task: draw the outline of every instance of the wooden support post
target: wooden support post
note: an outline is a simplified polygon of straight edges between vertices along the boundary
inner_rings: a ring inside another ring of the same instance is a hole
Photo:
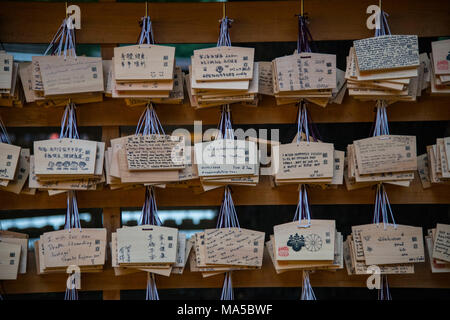
[[[121,227],[121,211],[119,207],[115,208],[103,208],[103,227],[107,229],[107,243],[109,244],[111,240],[111,233],[116,231],[116,229]],[[120,300],[120,290],[103,290],[103,300]],[[111,260],[107,258],[107,262],[104,269],[111,269]],[[112,255],[108,254],[108,258]],[[111,252],[108,249],[107,252]]]

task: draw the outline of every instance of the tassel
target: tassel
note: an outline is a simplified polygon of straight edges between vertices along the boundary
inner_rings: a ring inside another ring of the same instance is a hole
[[[310,137],[315,143],[320,139],[320,135],[315,124],[312,121],[307,109],[307,103],[303,100],[298,104],[297,119],[297,143],[304,141],[310,142]],[[303,135],[305,136],[303,139]]]
[[[231,271],[225,273],[224,282],[221,296],[221,300],[226,301],[234,300],[234,294],[232,286],[232,273]]]
[[[231,46],[231,41],[230,37],[229,30],[233,21],[234,20],[227,18],[229,17],[224,17],[224,18],[220,20],[220,31],[218,40],[217,45],[217,47],[226,46]]]
[[[71,17],[66,17],[63,21],[46,50],[44,55],[50,54],[51,55],[61,56],[63,55],[65,59],[68,56],[76,58],[76,47],[75,28],[70,28],[73,26]]]
[[[387,275],[382,275],[380,288],[378,291],[378,300],[392,300],[392,298],[389,287]]]
[[[308,199],[307,188],[305,184],[301,184],[299,190],[299,198],[298,203],[294,217],[293,221],[294,221],[298,220],[299,224],[298,227],[302,227],[306,228],[310,226],[311,226],[311,221],[310,208]],[[306,224],[302,225],[302,220],[306,220]]]
[[[1,118],[0,119],[0,142],[4,143],[11,144],[11,141],[8,133]]]
[[[66,282],[66,288],[64,300],[78,300],[78,291],[76,287],[76,279],[74,275],[70,274]]]
[[[154,36],[152,26],[152,22],[149,16],[146,16],[141,18],[140,24],[141,28],[141,32],[139,37],[138,44],[154,44]]]
[[[310,32],[308,26],[309,22],[308,19],[306,15],[298,15],[298,30],[297,49],[297,53],[309,52],[313,52],[312,51],[311,47],[313,43],[313,40]]]
[[[380,9],[379,16],[377,17],[379,20],[379,24],[380,28],[379,29],[375,29],[375,37],[379,36],[390,35],[391,35],[390,29],[387,21],[387,17],[389,16],[387,13]]]
[[[147,273],[147,283],[146,296],[146,300],[159,300],[159,297],[157,289],[156,284],[155,278],[153,273]]]
[[[164,130],[155,110],[152,103],[148,103],[138,122],[135,132],[135,136],[140,134],[144,135],[159,134],[165,134]]]
[[[303,276],[302,291],[300,300],[316,300],[316,298],[314,292],[310,283],[310,279],[309,277],[310,271],[305,271],[307,270],[303,271]]]

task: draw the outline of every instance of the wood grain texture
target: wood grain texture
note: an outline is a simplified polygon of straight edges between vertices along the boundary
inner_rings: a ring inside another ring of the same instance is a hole
[[[227,15],[234,20],[231,30],[231,38],[233,42],[272,42],[295,41],[297,36],[297,23],[295,15],[299,13],[299,1],[294,1],[227,2]],[[179,3],[148,3],[148,11],[153,21],[156,43],[216,43],[218,36],[218,21],[222,16],[222,3]],[[145,3],[75,3],[81,7],[82,28],[77,34],[77,43],[136,43],[139,33],[138,21],[145,13]],[[0,13],[0,38],[7,43],[48,43],[64,17],[64,3],[20,2],[2,2]],[[373,32],[366,28],[366,20],[368,16],[365,12],[368,5],[374,4],[371,0],[317,0],[305,2],[305,11],[310,15],[312,36],[316,40],[332,40],[357,39],[372,36]],[[418,0],[396,0],[383,3],[383,9],[389,13],[389,22],[392,32],[396,34],[415,34],[424,37],[449,35],[450,15],[450,2],[437,0],[422,1]]]
[[[236,205],[292,205],[297,204],[298,200],[297,186],[293,185],[271,188],[267,176],[262,176],[259,183],[256,187],[238,186],[233,186],[233,200]],[[77,191],[78,208],[92,208],[141,207],[143,202],[145,189],[141,188],[123,191],[119,190],[112,191],[105,188],[101,191]],[[450,204],[450,186],[434,186],[429,189],[423,190],[417,178],[409,188],[387,185],[386,187],[389,198],[391,204]],[[219,206],[223,197],[223,189],[219,188],[202,194],[195,194],[191,190],[166,188],[167,189],[156,189],[157,203],[158,207]],[[62,194],[49,197],[47,192],[39,192],[35,196],[21,195],[0,191],[1,210],[61,209],[66,207],[66,196]],[[318,188],[311,188],[308,193],[311,204],[373,204],[375,200],[375,189],[367,188],[351,191],[346,191],[345,187],[341,186],[337,189],[322,190]]]
[[[77,121],[79,126],[136,126],[144,107],[128,107],[122,99],[105,98],[104,102],[79,105],[77,109]],[[417,103],[398,102],[388,107],[388,117],[390,122],[403,121],[445,121],[450,119],[449,99],[445,97],[432,97],[427,95],[422,97]],[[297,108],[294,104],[283,106],[276,106],[275,100],[271,97],[264,96],[260,106],[256,108],[236,104],[232,104],[233,118],[233,124],[275,124],[292,123],[296,122]],[[324,108],[309,104],[310,115],[314,122],[321,123],[374,122],[375,102],[362,102],[346,96],[342,105],[332,104]],[[0,115],[7,127],[32,127],[59,126],[64,109],[63,107],[49,108],[39,107],[34,104],[28,104],[23,108],[0,108]],[[163,125],[193,125],[195,120],[199,120],[208,125],[216,125],[220,118],[220,108],[216,107],[199,110],[193,109],[187,101],[181,105],[157,105],[156,110]]]
[[[299,287],[299,294],[301,290],[302,273],[298,271],[288,272],[281,274],[276,274],[272,263],[265,252],[262,269],[253,271],[237,271],[233,273],[233,287]],[[4,281],[4,289],[7,294],[22,293],[53,292],[64,292],[67,276],[66,274],[36,275],[34,261],[34,254],[30,251],[28,261],[30,261],[27,274],[19,275],[17,281]],[[144,272],[116,277],[112,268],[107,268],[102,273],[82,274],[81,279],[81,290],[87,291],[103,290],[108,291],[146,289],[146,276]],[[450,273],[444,274],[435,274],[431,273],[428,260],[424,263],[415,264],[415,273],[407,275],[389,275],[389,284],[391,288],[399,287],[408,288],[450,288]],[[183,275],[173,275],[169,277],[157,276],[157,289],[194,288],[221,288],[223,284],[223,274],[206,278],[202,278],[200,273],[191,273],[187,267]],[[312,287],[366,287],[367,275],[349,276],[345,270],[339,270],[335,272],[321,271],[311,274],[310,278]],[[218,289],[216,297],[210,297],[218,299],[220,294]]]

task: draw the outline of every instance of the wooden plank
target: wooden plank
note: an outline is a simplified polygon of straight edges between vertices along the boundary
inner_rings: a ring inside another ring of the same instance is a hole
[[[103,290],[103,300],[120,300],[120,290]]]
[[[293,185],[271,188],[267,176],[261,176],[261,181],[256,187],[238,186],[232,187],[234,191],[233,198],[235,205],[292,205],[297,204],[298,198],[297,186]],[[123,191],[119,190],[112,191],[105,188],[101,191],[77,191],[78,208],[141,207],[144,199],[144,188]],[[423,190],[417,178],[409,188],[387,185],[386,188],[391,204],[450,204],[449,194],[450,186],[434,186],[429,189]],[[216,189],[203,194],[194,194],[191,190],[170,188],[162,189],[157,188],[156,191],[158,207],[213,206],[219,206],[223,196],[223,188]],[[66,197],[62,194],[49,197],[47,192],[39,192],[34,196],[14,194],[0,191],[1,210],[17,210],[52,209],[66,208]],[[309,193],[310,204],[373,204],[375,199],[375,190],[370,188],[348,191],[341,185],[338,189],[322,190],[318,188],[310,188]]]
[[[105,98],[104,102],[79,105],[77,109],[77,121],[79,126],[136,126],[144,107],[127,107],[122,99]],[[390,122],[403,121],[443,121],[450,120],[449,97],[438,97],[424,96],[416,103],[398,102],[388,108],[388,118]],[[293,104],[285,106],[276,106],[274,99],[270,97],[264,97],[260,106],[256,108],[236,104],[232,104],[233,118],[233,124],[273,124],[292,123],[296,122],[297,108]],[[375,102],[361,102],[347,96],[342,105],[332,104],[324,109],[310,104],[309,111],[314,122],[321,123],[373,122]],[[29,104],[22,108],[0,108],[0,115],[7,127],[26,127],[59,126],[64,108],[47,108],[39,107],[34,104]],[[163,125],[193,125],[194,121],[201,120],[204,125],[216,125],[220,119],[219,107],[196,110],[191,107],[188,101],[182,105],[157,105],[158,116]]]
[[[117,126],[103,126],[102,129],[102,142],[105,142],[107,148],[111,146],[110,141],[112,139],[119,137],[120,132],[120,128]]]
[[[118,45],[114,44],[105,44],[101,45],[101,55],[104,61],[105,60],[111,60],[114,55],[114,48]]]
[[[116,229],[121,227],[121,212],[120,207],[108,207],[103,209],[103,227],[107,229],[107,242],[109,243],[111,240],[111,233],[116,231]]]
[[[231,38],[234,43],[245,42],[295,41],[297,37],[297,23],[295,15],[299,13],[299,1],[252,1],[227,3],[227,15],[235,21],[231,30]],[[152,18],[155,35],[157,43],[216,43],[218,36],[218,21],[222,16],[222,3],[176,3],[148,3],[148,13]],[[145,14],[145,3],[100,3],[76,3],[81,7],[82,23],[82,30],[77,32],[77,43],[135,43],[139,34],[138,20]],[[20,2],[3,2],[0,14],[0,38],[7,43],[48,43],[56,31],[64,15],[64,3]],[[365,12],[368,5],[375,4],[372,0],[317,0],[305,2],[305,10],[311,18],[310,29],[315,40],[332,40],[357,39],[371,36],[374,32],[366,28],[366,20],[368,16]],[[450,2],[437,0],[422,1],[418,0],[398,0],[383,2],[383,9],[390,14],[389,22],[392,32],[398,34],[417,34],[422,37],[442,36],[449,35],[450,18],[448,14],[450,10]]]
[[[116,229],[121,227],[121,211],[119,206],[114,208],[103,208],[103,227],[107,229],[107,243],[111,242],[111,233],[116,231]],[[120,300],[120,290],[103,290],[103,300]],[[107,250],[108,253],[107,258],[107,263],[105,268],[112,270],[111,263],[111,259],[110,250]]]
[[[233,287],[298,287],[301,291],[301,272],[296,271],[276,274],[272,263],[265,252],[262,269],[253,271],[237,271],[233,273]],[[31,251],[28,258],[30,262],[27,274],[19,275],[16,281],[3,281],[6,294],[48,292],[64,292],[67,276],[66,274],[36,275],[34,263],[35,259]],[[101,273],[81,274],[81,290],[90,291],[133,290],[146,288],[146,276],[144,272],[116,277],[112,269],[107,269]],[[405,275],[389,275],[389,284],[391,288],[450,288],[450,273],[442,274],[432,274],[428,262],[415,264],[415,274]],[[173,275],[169,277],[157,276],[157,289],[194,288],[221,288],[223,284],[223,275],[204,278],[198,273],[192,273],[187,268],[183,275]],[[348,276],[346,270],[339,270],[335,272],[321,271],[315,273],[310,276],[312,287],[366,287],[367,276],[363,275],[353,276]]]

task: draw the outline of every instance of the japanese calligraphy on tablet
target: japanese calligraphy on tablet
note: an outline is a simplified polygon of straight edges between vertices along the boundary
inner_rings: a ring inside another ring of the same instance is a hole
[[[175,52],[175,47],[152,45],[134,45],[130,46],[118,47],[114,48],[114,66],[115,78],[117,81],[122,80],[142,80],[146,79],[151,80],[173,80]]]
[[[194,73],[197,81],[211,81],[234,80],[248,80],[252,79],[253,74],[254,52],[254,48],[232,47],[216,47],[218,48],[213,48],[194,50],[193,68],[196,69]]]

